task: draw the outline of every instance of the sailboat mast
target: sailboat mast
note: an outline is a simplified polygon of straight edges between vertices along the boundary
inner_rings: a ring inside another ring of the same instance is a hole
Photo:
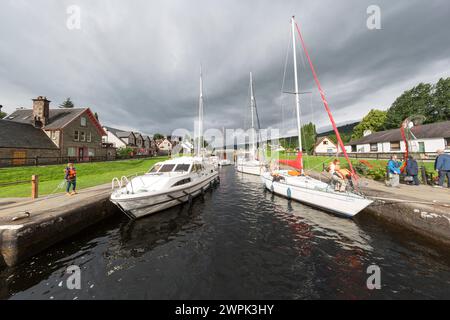
[[[202,69],[200,66],[200,78],[199,101],[198,122],[198,141],[197,152],[197,156],[201,156],[202,154],[203,140],[203,88],[202,73]]]
[[[250,99],[251,119],[251,145],[252,143],[251,148],[252,154],[254,157],[255,153],[255,127],[254,120],[255,102],[253,86],[253,83],[252,72],[250,72],[250,93],[251,97]]]
[[[299,96],[298,79],[297,64],[296,49],[295,28],[295,21],[293,16],[291,19],[292,34],[293,52],[294,71],[295,91],[296,113],[297,117],[297,121],[298,139],[299,152],[302,152],[301,128],[300,109],[300,100]]]

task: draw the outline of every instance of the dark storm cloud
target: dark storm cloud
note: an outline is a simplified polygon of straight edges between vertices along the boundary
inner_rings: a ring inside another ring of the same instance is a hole
[[[30,107],[30,99],[38,95],[47,95],[55,106],[69,96],[80,106],[88,106],[98,112],[103,123],[150,133],[158,131],[169,133],[176,128],[191,129],[197,109],[199,65],[203,65],[205,93],[207,101],[205,109],[206,127],[243,127],[246,121],[249,71],[253,71],[259,111],[262,126],[292,127],[288,120],[292,112],[292,96],[280,94],[286,50],[289,39],[289,16],[296,14],[321,81],[338,123],[360,119],[370,108],[387,108],[400,93],[421,81],[434,81],[450,74],[450,42],[448,38],[450,7],[447,1],[364,1],[358,0],[338,1],[117,1],[16,1],[2,0],[0,14],[0,102],[11,112],[18,106]],[[319,127],[328,125],[309,70],[305,69],[299,56],[301,91],[314,91],[312,96],[302,96],[302,113],[305,121],[315,120]],[[368,30],[366,26],[366,9],[371,3],[381,7],[382,30]],[[81,7],[81,30],[66,29],[67,7],[73,3]],[[292,90],[292,62],[289,62],[285,90]],[[285,104],[283,125],[280,102]]]

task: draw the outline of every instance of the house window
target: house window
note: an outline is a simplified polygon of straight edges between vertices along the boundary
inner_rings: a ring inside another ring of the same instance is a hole
[[[90,131],[87,136],[87,142],[91,142],[92,140],[92,135]]]
[[[324,146],[325,145],[328,145],[328,141],[324,140],[326,141],[323,141]]]
[[[370,146],[370,151],[373,152],[378,152],[378,144],[376,143],[371,143]]]
[[[351,145],[351,152],[357,152],[357,146],[355,145]]]
[[[81,131],[80,140],[81,141],[83,142],[86,141],[86,135],[84,131]]]
[[[87,121],[85,117],[81,117],[80,120],[80,124],[82,127],[86,127],[87,123]]]
[[[89,148],[88,151],[89,157],[94,157],[95,155],[95,149],[91,148]]]
[[[450,149],[450,138],[446,138],[444,139],[445,143],[445,149]]]
[[[76,130],[74,132],[74,141],[79,141],[79,132],[80,131]]]
[[[56,131],[51,131],[51,137],[54,141],[55,139],[56,141],[57,137]]]
[[[66,150],[68,150],[67,155],[70,157],[75,157],[76,155],[76,148],[72,147],[70,147]]]
[[[401,150],[400,146],[400,142],[398,141],[394,142],[390,142],[390,150],[393,151],[399,151]]]

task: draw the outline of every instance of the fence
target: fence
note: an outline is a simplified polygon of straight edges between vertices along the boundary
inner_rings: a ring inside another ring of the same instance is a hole
[[[38,198],[38,188],[39,180],[38,175],[32,175],[31,180],[19,180],[11,182],[1,183],[0,184],[0,188],[5,187],[31,183],[31,198],[34,199]]]
[[[145,155],[136,155],[132,157],[130,156],[121,157],[119,156],[111,157],[113,156],[102,156],[88,157],[81,159],[77,157],[71,157],[67,156],[61,157],[39,157],[26,158],[28,157],[20,158],[0,158],[0,167],[10,167],[33,166],[46,165],[70,163],[76,163],[99,162],[110,161],[132,159],[139,159],[148,158],[151,156]]]

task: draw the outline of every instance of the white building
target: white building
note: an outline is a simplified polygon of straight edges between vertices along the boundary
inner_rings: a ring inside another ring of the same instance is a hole
[[[444,122],[440,122],[412,127],[411,131],[415,138],[410,141],[410,152],[425,154],[434,153],[439,149],[443,149],[450,153],[450,121],[446,121]],[[394,129],[390,130],[368,134],[360,139],[351,141],[346,145],[346,150],[352,153],[404,153],[406,150],[405,142],[403,141],[400,129]]]
[[[331,140],[326,136],[318,139],[315,145],[314,150],[314,154],[318,155],[323,154],[333,154],[337,153],[337,145]]]

